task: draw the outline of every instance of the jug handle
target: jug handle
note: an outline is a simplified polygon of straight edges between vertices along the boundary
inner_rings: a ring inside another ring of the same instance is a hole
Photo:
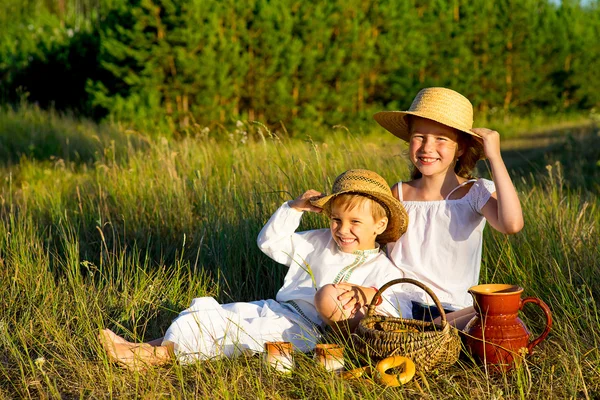
[[[546,319],[546,326],[544,332],[538,337],[530,342],[527,347],[529,353],[531,354],[532,349],[538,344],[546,338],[550,331],[552,324],[552,319],[551,312],[549,308],[546,303],[539,299],[534,297],[527,297],[521,301],[520,311],[526,303],[533,303],[538,305],[543,311],[545,315]]]

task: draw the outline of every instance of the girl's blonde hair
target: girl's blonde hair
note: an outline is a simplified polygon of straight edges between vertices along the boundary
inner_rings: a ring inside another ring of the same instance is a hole
[[[483,154],[483,145],[472,135],[467,134],[459,130],[452,128],[457,134],[457,140],[458,148],[463,149],[463,153],[457,160],[454,167],[454,171],[457,175],[467,179],[472,179],[473,177],[472,173],[478,160],[482,158]],[[411,179],[417,179],[422,177],[421,172],[413,165],[411,173]],[[412,135],[412,122],[413,116],[409,115],[405,117],[409,131]]]
[[[367,203],[371,205],[371,212],[374,220],[379,221],[388,216],[385,208],[377,201],[363,194],[353,193],[344,193],[334,197],[327,205],[330,211],[334,202],[338,207],[342,207],[343,211],[351,210],[357,207],[362,207]]]

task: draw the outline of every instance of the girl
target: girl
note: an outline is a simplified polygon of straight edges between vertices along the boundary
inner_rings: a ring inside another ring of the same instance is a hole
[[[523,215],[518,197],[501,156],[498,132],[484,128],[472,128],[473,108],[468,99],[453,90],[442,88],[427,88],[419,92],[408,111],[388,111],[375,114],[374,119],[387,130],[409,143],[409,158],[414,167],[411,181],[397,183],[391,190],[404,205],[409,216],[409,227],[405,235],[387,248],[388,255],[394,263],[430,287],[438,297],[447,313],[462,309],[447,316],[461,329],[472,316],[472,300],[467,291],[471,286],[478,284],[482,249],[482,234],[486,220],[495,229],[506,234],[515,234],[523,228]],[[413,301],[413,318],[434,318],[439,314],[424,293],[411,293]],[[489,160],[494,181],[472,178],[471,173],[477,161],[485,156]],[[405,291],[415,291],[408,286]]]
[[[311,350],[320,337],[322,327],[326,324],[352,329],[357,323],[379,287],[391,280],[403,277],[402,273],[380,250],[376,240],[385,243],[396,240],[406,230],[407,218],[402,204],[393,196],[389,186],[382,177],[368,170],[349,170],[336,178],[331,195],[322,197],[319,192],[309,190],[295,200],[284,203],[273,215],[258,235],[258,244],[261,250],[274,260],[289,267],[284,282],[275,299],[221,304],[211,297],[196,298],[173,322],[163,338],[140,344],[128,342],[107,329],[101,331],[99,338],[110,359],[128,368],[137,369],[146,365],[161,365],[169,362],[175,357],[183,363],[225,356],[233,357],[245,350],[261,352],[266,341],[289,341],[300,351]],[[330,228],[295,233],[305,211],[321,212],[322,209],[330,218]],[[384,302],[378,306],[378,311],[394,315],[410,316],[410,308],[403,296],[386,292]]]

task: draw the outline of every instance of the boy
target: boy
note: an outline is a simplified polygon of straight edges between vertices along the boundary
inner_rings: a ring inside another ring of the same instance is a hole
[[[100,339],[110,359],[130,368],[139,368],[141,364],[160,365],[171,361],[173,357],[184,363],[224,356],[233,357],[244,351],[262,351],[265,342],[288,341],[299,351],[310,351],[321,337],[321,328],[326,324],[355,327],[379,287],[391,280],[403,277],[403,273],[389,261],[376,242],[384,243],[395,241],[405,231],[408,221],[402,204],[394,198],[388,185],[382,177],[368,170],[348,170],[336,178],[331,195],[323,197],[317,191],[309,190],[295,200],[283,204],[273,215],[260,232],[257,242],[262,251],[276,261],[290,267],[275,300],[262,300],[245,303],[240,302],[220,305],[211,297],[198,298],[174,320],[163,338],[142,344],[128,342],[106,329],[100,333]],[[330,228],[295,233],[304,211],[323,211],[330,217]],[[386,298],[378,307],[378,311],[398,316],[399,308],[405,318],[410,318],[410,309],[401,297],[386,291]]]

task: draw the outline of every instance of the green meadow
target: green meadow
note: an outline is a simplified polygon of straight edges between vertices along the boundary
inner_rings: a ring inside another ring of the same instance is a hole
[[[536,146],[537,136],[532,134],[528,141],[534,150],[509,149],[512,175],[524,208],[525,228],[518,234],[510,237],[485,229],[481,283],[512,283],[525,287],[524,295],[539,297],[551,307],[554,323],[548,338],[511,374],[494,374],[465,357],[448,370],[434,372],[400,387],[387,389],[370,380],[345,381],[316,368],[309,355],[297,354],[295,371],[285,377],[264,367],[259,356],[201,362],[190,366],[172,365],[134,373],[109,363],[96,338],[99,329],[107,327],[135,342],[161,337],[173,318],[195,297],[211,295],[223,302],[273,298],[285,275],[285,269],[260,252],[254,242],[261,227],[280,204],[311,188],[328,192],[335,177],[348,168],[367,168],[379,172],[390,184],[409,177],[404,144],[373,124],[373,132],[358,134],[340,126],[315,132],[295,132],[292,137],[272,132],[259,123],[239,122],[233,129],[194,127],[177,140],[134,131],[118,125],[98,125],[69,116],[23,107],[17,111],[0,111],[0,398],[129,398],[402,399],[406,398],[557,399],[600,397],[600,316],[598,308],[600,286],[600,130],[592,123],[581,138],[564,129],[560,146]],[[536,337],[545,324],[540,309],[527,305],[521,317]],[[301,229],[325,227],[328,222],[320,215],[305,215]],[[484,163],[477,174],[490,176]]]

